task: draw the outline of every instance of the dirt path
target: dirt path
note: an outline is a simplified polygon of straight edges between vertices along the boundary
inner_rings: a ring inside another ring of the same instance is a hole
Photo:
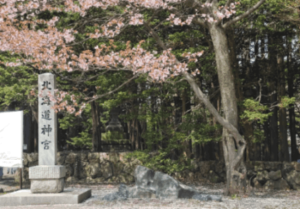
[[[118,191],[119,184],[115,185],[105,185],[101,184],[97,185],[81,185],[77,184],[75,185],[67,185],[66,188],[88,188],[92,189],[92,197],[80,204],[76,205],[46,205],[32,206],[34,205],[11,207],[1,207],[1,209],[29,209],[47,208],[56,209],[65,208],[80,209],[87,208],[91,209],[93,208],[110,209],[108,208],[117,209],[150,209],[157,208],[166,209],[170,208],[175,209],[195,208],[230,209],[261,209],[259,208],[268,209],[300,209],[300,191],[276,191],[272,192],[252,190],[248,195],[241,198],[234,198],[223,196],[222,202],[206,202],[195,200],[182,199],[176,200],[141,199],[131,199],[124,201],[119,201],[107,202],[100,199],[107,194]],[[222,194],[225,187],[225,184],[217,184],[213,185],[209,184],[194,187],[203,193],[218,194]],[[6,188],[19,189],[18,185],[8,187]],[[4,181],[0,181],[0,188],[2,187],[1,183]]]

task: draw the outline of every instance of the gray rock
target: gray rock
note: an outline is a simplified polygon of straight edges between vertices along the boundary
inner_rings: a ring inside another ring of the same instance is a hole
[[[282,162],[264,162],[264,167],[265,165],[264,169],[267,170],[274,171],[281,170],[282,168]]]
[[[264,170],[263,171],[259,171],[257,172],[257,176],[256,177],[259,182],[263,184],[268,180],[269,180],[269,178],[268,171]]]
[[[258,188],[256,189],[260,189],[263,188],[261,184],[257,179],[257,178],[256,176],[253,180],[253,187]]]
[[[76,177],[72,176],[68,177],[66,179],[67,184],[68,183],[76,183],[78,180]]]
[[[106,195],[101,199],[103,200],[109,201],[120,200],[127,200],[129,195],[129,192],[126,185],[122,184],[121,184],[119,188],[119,191],[115,193],[113,193]]]
[[[176,199],[180,198],[195,199],[206,201],[210,200],[221,201],[222,197],[217,195],[213,195],[201,194],[197,191],[191,187],[183,184],[176,180],[170,176],[161,172],[152,170],[142,166],[137,166],[135,170],[135,187],[130,188],[123,184],[120,185],[118,192],[106,195],[102,199],[107,201],[120,200],[125,200],[128,198],[148,198],[171,199]]]
[[[87,176],[90,177],[95,178],[100,176],[100,171],[99,164],[93,164],[89,165],[86,167],[87,171]]]
[[[264,169],[264,162],[260,161],[255,161],[254,164],[254,171],[258,172],[259,171],[263,171]]]
[[[287,182],[282,178],[280,179],[275,181],[271,180],[267,181],[264,186],[265,189],[268,190],[284,190],[289,189],[289,186]]]
[[[112,166],[109,161],[105,161],[101,163],[99,170],[100,173],[102,173],[102,176],[106,179],[110,178],[114,175],[113,174]]]
[[[276,170],[278,171],[271,171],[268,173],[269,177],[269,179],[274,181],[278,180],[282,178],[281,170]]]
[[[66,176],[69,177],[73,176],[74,172],[74,170],[72,166],[68,164],[65,166],[66,170]]]
[[[66,157],[65,160],[65,164],[72,164],[76,162],[77,160],[77,154],[73,153],[69,153]]]
[[[294,170],[290,172],[285,174],[284,178],[290,186],[291,188],[299,190],[300,188],[300,173],[298,173],[298,172]]]
[[[92,164],[98,164],[100,161],[99,162],[100,158],[99,153],[88,153],[88,154],[87,158],[88,156],[88,161]]]
[[[59,152],[61,153],[57,153],[57,164],[60,165],[64,165],[65,164],[66,154],[67,153]]]

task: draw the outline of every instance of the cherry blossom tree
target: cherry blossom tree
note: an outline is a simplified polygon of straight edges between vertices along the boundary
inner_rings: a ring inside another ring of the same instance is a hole
[[[47,70],[57,73],[64,71],[85,73],[89,71],[100,70],[123,70],[132,71],[135,77],[146,73],[155,82],[164,82],[169,78],[179,75],[183,76],[190,85],[198,99],[203,102],[210,112],[223,127],[223,135],[222,139],[227,178],[227,194],[233,193],[245,182],[246,170],[243,160],[243,155],[246,145],[244,138],[238,133],[238,115],[233,73],[230,65],[229,52],[226,35],[226,30],[241,19],[246,18],[263,4],[266,0],[258,0],[256,4],[239,16],[233,18],[236,6],[240,4],[231,0],[227,0],[225,5],[220,5],[218,0],[208,0],[204,3],[199,0],[82,0],[75,1],[71,0],[52,1],[48,0],[0,0],[0,51],[8,51],[21,55],[23,58],[14,63],[9,62],[3,63],[7,66],[14,66],[25,65],[40,69]],[[169,17],[157,24],[169,23],[170,27],[175,26],[199,26],[207,29],[212,39],[216,57],[217,70],[220,87],[224,117],[220,115],[196,83],[194,78],[201,71],[189,69],[188,64],[192,62],[197,62],[203,51],[182,54],[183,59],[179,60],[172,52],[172,48],[160,37],[156,30],[156,26],[150,24],[151,19],[144,19],[143,12],[148,9],[153,11],[153,17],[160,11],[166,11],[170,13]],[[109,47],[105,45],[95,46],[94,51],[86,50],[76,55],[73,49],[75,36],[78,32],[73,29],[58,30],[56,25],[60,18],[55,16],[47,21],[36,18],[38,14],[44,11],[68,12],[79,13],[82,19],[86,16],[90,8],[98,8],[105,10],[116,6],[123,7],[122,13],[113,15],[109,18],[104,18],[99,21],[98,29],[91,33],[86,34],[88,39],[106,38],[111,39]],[[113,38],[121,34],[128,26],[143,26],[154,39],[162,51],[158,54],[154,51],[148,51],[142,48],[143,40],[136,47],[132,47],[129,41],[126,45],[126,49],[116,51]],[[57,90],[55,95],[49,95],[54,102],[56,111],[67,110],[70,114],[80,115],[87,103],[78,104],[76,96],[69,95],[74,104],[68,104],[64,99],[69,93]],[[88,97],[86,103],[94,101],[104,95],[94,95],[92,99]],[[45,25],[43,29],[37,30],[39,25]]]

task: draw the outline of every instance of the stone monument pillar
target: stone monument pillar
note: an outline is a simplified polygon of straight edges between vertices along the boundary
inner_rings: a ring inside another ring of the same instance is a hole
[[[57,116],[54,110],[51,108],[54,104],[49,97],[49,93],[54,96],[55,82],[55,76],[50,73],[45,73],[38,76],[38,85],[39,95],[41,94],[42,97],[38,96],[38,129],[39,133],[38,148],[38,158],[39,166],[34,166],[29,168],[29,178],[31,182],[31,186],[30,188],[32,193],[61,193],[64,189],[64,179],[66,171],[64,166],[58,165],[57,164]]]

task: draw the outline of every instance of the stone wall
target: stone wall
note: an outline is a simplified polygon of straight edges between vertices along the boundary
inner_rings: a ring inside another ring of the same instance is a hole
[[[129,184],[134,183],[134,170],[137,165],[142,165],[141,162],[133,158],[129,159],[123,158],[128,152],[90,153],[92,152],[76,152],[66,151],[57,153],[58,161],[58,165],[65,165],[67,171],[65,179],[65,182],[70,183],[84,183],[88,184],[101,183],[122,183]],[[300,164],[296,162],[266,162],[257,161],[246,163],[247,169],[247,178],[249,183],[256,188],[275,189],[300,189]],[[205,161],[193,160],[192,163],[193,169],[189,171],[184,171],[180,173],[176,173],[171,176],[185,184],[200,183],[210,182],[214,183],[225,182],[226,175],[224,162],[210,161]],[[29,167],[38,165],[38,153],[23,153],[24,165],[22,178],[24,183],[29,183],[28,174]],[[19,175],[15,175],[15,181],[19,180]]]

